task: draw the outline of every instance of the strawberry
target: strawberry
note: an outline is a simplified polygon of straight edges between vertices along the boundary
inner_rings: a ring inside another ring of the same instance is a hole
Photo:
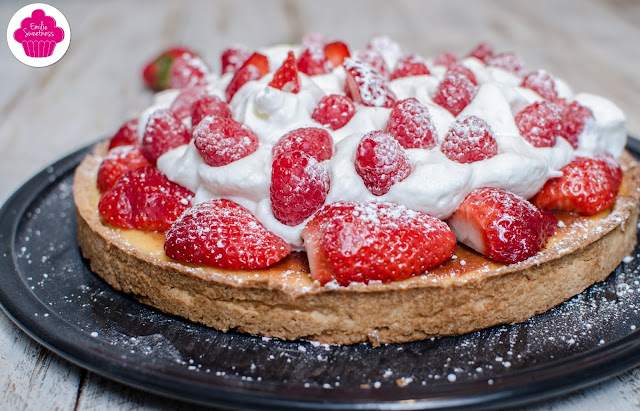
[[[193,87],[189,87],[182,89],[180,93],[176,97],[169,108],[177,118],[181,121],[190,116],[193,103],[206,94],[206,88],[203,86],[195,86]]]
[[[478,85],[476,78],[472,71],[460,63],[454,62],[448,66],[447,74],[453,72],[461,74],[467,78],[474,86]]]
[[[452,124],[441,146],[441,151],[451,160],[460,163],[470,163],[490,158],[496,155],[498,150],[494,134],[490,126],[481,118],[474,116],[467,116],[456,119]]]
[[[166,231],[184,210],[189,207],[193,193],[187,189],[171,182],[158,169],[151,167],[142,167],[128,172],[121,176],[109,191],[103,194],[99,202],[98,208],[103,221],[117,227],[150,231]]]
[[[235,47],[230,47],[224,50],[221,55],[221,74],[231,73],[235,73],[245,62],[250,56],[250,52],[246,48],[242,46],[233,46]]]
[[[300,83],[298,73],[298,68],[295,57],[293,52],[289,50],[287,58],[279,68],[275,72],[272,80],[268,85],[272,87],[286,92],[290,92],[296,95],[300,90]]]
[[[361,61],[348,58],[344,60],[344,65],[347,72],[346,85],[353,100],[366,106],[385,107],[390,108],[396,100],[395,96],[388,86],[386,80],[382,77],[367,64]]]
[[[380,131],[373,131],[364,135],[357,148],[355,158],[355,169],[369,191],[376,196],[384,195],[391,189],[392,185],[407,178],[411,172],[411,165],[409,159],[400,144],[390,134]]]
[[[490,57],[487,62],[488,65],[500,68],[513,73],[518,76],[524,75],[524,63],[517,54],[510,52],[505,52]]]
[[[554,80],[548,73],[543,70],[537,70],[527,74],[523,79],[521,83],[521,87],[529,88],[537,93],[546,100],[554,100],[558,98]]]
[[[267,230],[247,209],[232,201],[224,199],[217,199],[195,205],[184,212],[166,233],[164,248],[166,255],[175,260],[189,263],[206,265],[233,270],[249,270],[270,266],[290,254],[292,248],[284,240]]]
[[[245,157],[257,150],[258,144],[258,139],[254,132],[241,123],[230,118],[218,117],[205,117],[193,130],[194,143],[204,160],[208,165],[216,167],[226,165]]]
[[[215,116],[228,118],[232,118],[232,113],[228,105],[217,96],[209,95],[205,95],[194,102],[191,107],[191,123],[193,128],[204,118],[208,116]]]
[[[184,47],[171,47],[162,53],[146,65],[143,71],[143,76],[145,85],[153,90],[158,91],[164,90],[168,88],[168,81],[170,69],[175,59],[183,55],[196,56],[196,53]]]
[[[459,114],[472,100],[476,92],[476,88],[472,82],[464,75],[454,71],[448,71],[445,76],[438,86],[432,101],[448,110],[455,116]]]
[[[415,54],[410,54],[399,59],[397,63],[391,76],[391,80],[403,77],[423,75],[427,75],[431,73],[427,67],[425,60],[419,56]]]
[[[478,59],[483,62],[488,64],[488,60],[493,56],[493,47],[489,43],[485,42],[481,42],[473,49],[471,51],[468,55],[468,57],[474,57]]]
[[[283,224],[290,226],[298,225],[308,218],[323,205],[330,188],[330,180],[328,170],[312,156],[300,150],[286,151],[275,157],[272,166],[270,193],[271,206],[274,217]]]
[[[318,105],[314,110],[312,114],[312,119],[324,125],[329,126],[333,131],[341,128],[349,122],[355,113],[355,106],[353,102],[349,97],[343,95],[333,94],[324,97],[319,101]]]
[[[444,51],[435,56],[433,60],[433,64],[436,65],[441,65],[447,67],[456,62],[457,62],[457,58],[456,57],[453,53],[446,51]]]
[[[458,240],[494,261],[511,264],[522,261],[534,255],[544,248],[548,238],[553,234],[557,220],[551,213],[541,210],[521,197],[501,189],[495,188],[480,188],[472,191],[463,201],[447,222]]]
[[[337,202],[325,206],[308,222],[303,231],[304,244],[307,251],[312,279],[323,285],[333,280],[343,287],[355,282],[367,283],[371,281],[395,281],[421,274],[440,265],[452,256],[456,246],[456,240],[448,226],[443,222],[425,213],[410,210],[401,205],[386,203]]]
[[[431,116],[427,107],[414,98],[408,98],[408,99],[397,101],[394,105],[389,116],[385,131],[392,135],[400,144],[404,149],[415,148],[421,148],[428,149],[432,148],[436,145],[437,135]]]
[[[267,57],[259,53],[253,53],[236,72],[226,88],[225,94],[227,102],[231,102],[231,99],[240,88],[249,81],[261,79],[269,70],[269,63]]]
[[[338,41],[324,45],[324,51],[325,55],[329,61],[334,67],[338,67],[343,65],[345,59],[350,57],[350,52],[348,47],[345,43]]]
[[[297,61],[297,64],[299,71],[307,75],[311,76],[329,73],[333,69],[333,65],[329,61],[325,55],[323,49],[318,47],[308,48],[303,51]]]
[[[170,149],[186,144],[190,141],[190,136],[189,132],[183,123],[168,109],[162,109],[153,112],[149,118],[145,127],[141,147],[141,151],[150,162],[155,165],[158,158]]]
[[[554,104],[546,100],[536,102],[526,107],[515,116],[515,122],[522,136],[535,147],[553,147],[560,132],[562,118],[560,109]]]
[[[202,59],[196,56],[184,54],[176,58],[171,65],[167,82],[168,87],[178,89],[197,86],[206,84],[206,78],[209,73],[209,69]]]
[[[120,146],[129,145],[139,145],[137,129],[138,125],[138,118],[133,119],[129,120],[122,125],[115,134],[109,141],[109,149]]]
[[[333,150],[333,141],[329,133],[324,129],[314,127],[302,128],[293,130],[282,136],[274,146],[272,150],[274,160],[285,153],[297,150],[301,151],[314,158],[319,162],[327,160],[331,158]]]
[[[577,149],[579,144],[579,135],[583,132],[586,122],[594,119],[594,115],[590,109],[581,105],[576,101],[569,103],[563,99],[559,99],[555,101],[562,111],[562,120],[561,124],[560,135],[568,141],[572,145],[574,149]]]
[[[118,178],[128,171],[136,169],[141,167],[152,166],[137,146],[128,145],[126,146],[117,146],[109,151],[100,164],[97,175],[97,186],[101,193],[106,191],[112,187]]]
[[[385,61],[383,57],[379,52],[370,49],[366,49],[359,52],[357,56],[358,60],[367,64],[379,75],[387,81],[390,77],[390,72]]]
[[[540,207],[551,210],[575,212],[581,215],[593,215],[613,205],[617,194],[622,177],[622,171],[618,163],[610,155],[599,155],[593,158],[579,157],[561,169],[563,177],[554,178],[546,182],[542,189],[531,199],[532,203]]]

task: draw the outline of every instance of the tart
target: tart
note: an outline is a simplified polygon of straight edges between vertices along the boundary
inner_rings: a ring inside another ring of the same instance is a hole
[[[573,96],[567,85],[543,72],[526,73],[514,54],[496,54],[483,44],[458,63],[449,53],[427,61],[413,54],[403,55],[396,43],[378,38],[351,59],[346,44],[309,36],[300,47],[276,46],[253,54],[241,49],[227,49],[222,55],[223,75],[214,76],[191,50],[178,49],[159,56],[172,67],[164,72],[151,65],[144,72],[146,83],[155,89],[180,88],[160,93],[155,104],[108,142],[99,143],[77,168],[74,184],[79,246],[94,272],[115,288],[161,310],[224,331],[231,330],[284,339],[302,338],[336,345],[367,341],[375,345],[461,334],[505,323],[520,322],[557,305],[607,277],[635,245],[640,193],[640,165],[623,149],[626,132],[614,105],[596,96]],[[152,178],[159,181],[163,212],[132,219],[120,200]],[[484,222],[496,216],[527,222],[506,234],[512,239],[506,252]],[[226,244],[223,250],[200,241],[211,241],[210,231],[226,232],[221,240],[254,238],[233,235],[248,228],[257,240],[251,244]],[[360,250],[351,256],[327,243],[332,237]],[[569,200],[564,185],[577,181],[587,191]],[[293,181],[310,189],[301,195],[290,187]],[[382,231],[377,244],[360,245]],[[121,139],[127,148],[114,148]]]

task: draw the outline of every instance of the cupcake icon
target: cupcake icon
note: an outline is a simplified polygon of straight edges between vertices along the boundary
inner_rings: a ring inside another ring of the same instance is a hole
[[[57,43],[62,42],[65,36],[64,30],[57,26],[54,18],[46,15],[42,9],[36,9],[31,13],[31,17],[24,18],[19,29],[15,30],[13,39],[22,44],[25,53],[28,57],[41,58],[52,56]]]

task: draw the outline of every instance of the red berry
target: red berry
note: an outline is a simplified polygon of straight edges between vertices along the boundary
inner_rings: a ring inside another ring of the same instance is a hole
[[[175,59],[183,55],[196,56],[196,53],[184,47],[173,47],[166,50],[146,65],[143,71],[143,78],[146,86],[157,91],[168,89],[168,81],[170,69],[172,64]]]
[[[182,89],[171,104],[170,109],[178,119],[183,120],[191,115],[192,104],[206,94],[206,88],[203,86],[196,86],[194,87],[189,87]]]
[[[221,58],[221,74],[231,73],[235,73],[245,62],[250,56],[250,52],[246,48],[242,46],[236,46],[225,49],[222,53]]]
[[[302,38],[301,43],[302,47],[306,49],[307,48],[322,48],[328,43],[328,39],[326,35],[322,33],[316,32],[309,32]]]
[[[508,52],[504,52],[490,57],[488,61],[488,65],[501,68],[514,74],[520,76],[524,75],[524,64],[518,55],[514,53]]]
[[[194,143],[204,160],[208,165],[216,167],[226,165],[245,157],[256,151],[258,146],[258,139],[254,132],[241,123],[230,118],[218,117],[205,117],[193,130]]]
[[[460,63],[456,62],[455,62],[448,66],[448,68],[447,73],[451,73],[453,72],[461,74],[467,78],[474,86],[478,85],[476,78],[472,71]]]
[[[308,218],[323,205],[330,188],[330,180],[328,170],[314,158],[301,150],[282,152],[274,160],[272,166],[270,193],[271,205],[274,217],[283,224],[290,226],[298,225]]]
[[[456,56],[452,53],[447,51],[444,51],[435,56],[433,60],[433,64],[436,65],[440,65],[448,67],[452,64],[458,61],[457,60]]]
[[[358,60],[367,64],[379,75],[386,80],[390,78],[390,73],[385,61],[382,55],[376,51],[366,49],[359,52],[357,56]]]
[[[312,278],[322,284],[335,281],[343,287],[355,282],[367,283],[371,281],[387,282],[401,280],[436,267],[451,258],[456,246],[456,240],[448,226],[443,222],[425,213],[410,210],[399,204],[383,203],[336,202],[323,207],[306,226],[303,232],[304,243],[307,251]]]
[[[315,109],[312,114],[312,119],[324,125],[329,126],[333,131],[341,128],[349,122],[355,113],[355,106],[353,102],[349,97],[343,95],[333,94],[322,98]]]
[[[568,103],[563,99],[557,99],[556,103],[562,111],[562,118],[560,136],[564,137],[573,147],[574,149],[578,148],[580,134],[583,132],[586,122],[594,118],[592,111],[588,108],[581,105],[576,101]]]
[[[455,116],[459,114],[472,100],[476,92],[476,88],[472,82],[464,75],[453,71],[447,73],[439,85],[433,98],[433,101],[449,111]]]
[[[164,247],[166,255],[172,259],[194,264],[199,264],[234,270],[249,270],[270,266],[290,254],[291,248],[284,240],[269,231],[246,209],[238,204],[226,199],[218,199],[198,204],[185,211],[167,232]]]
[[[516,263],[524,260],[536,254],[545,247],[548,238],[553,234],[557,220],[553,215],[538,208],[521,197],[498,188],[478,188],[469,194],[447,222],[458,240],[494,261],[505,263]]]
[[[349,59],[345,59],[344,65],[347,72],[346,85],[353,100],[366,106],[386,107],[390,108],[396,100],[394,93],[389,88],[386,80],[382,77],[367,64],[361,61],[348,58]]]
[[[138,119],[134,118],[124,123],[110,140],[109,145],[109,149],[120,146],[129,145],[139,145],[137,128],[138,126]]]
[[[269,63],[267,57],[259,53],[253,53],[236,72],[227,87],[225,93],[225,95],[228,103],[239,89],[249,81],[261,79],[269,70]]]
[[[161,109],[152,113],[147,122],[145,128],[141,146],[141,151],[150,162],[154,165],[160,156],[169,150],[190,142],[190,136],[189,132],[182,122],[169,110],[165,109]]]
[[[334,67],[338,67],[343,65],[344,60],[350,56],[350,52],[348,46],[342,42],[338,41],[324,45],[324,52],[326,56],[329,61]]]
[[[398,60],[391,76],[391,80],[399,78],[411,76],[426,75],[430,74],[425,61],[419,56],[415,54],[409,54]]]
[[[373,131],[364,135],[359,144],[356,151],[355,162],[355,169],[369,191],[376,196],[384,195],[391,189],[392,185],[407,178],[411,172],[411,165],[409,159],[400,144],[390,134],[380,131]]]
[[[301,128],[290,131],[279,139],[272,149],[273,157],[275,159],[288,152],[299,150],[314,158],[319,162],[327,160],[331,158],[333,149],[333,142],[329,133],[324,129],[312,127]]]
[[[547,181],[543,188],[532,198],[532,202],[540,207],[551,210],[575,212],[581,215],[593,215],[613,205],[615,200],[622,177],[622,171],[618,163],[610,155],[600,155],[593,158],[579,157],[561,169],[563,176]]]
[[[409,98],[395,103],[389,117],[385,131],[392,135],[400,144],[404,149],[417,148],[431,149],[436,145],[437,135],[431,116],[427,107],[414,98]]]
[[[287,59],[283,63],[275,72],[272,80],[269,84],[271,87],[296,94],[300,91],[300,83],[298,73],[298,69],[295,57],[293,52],[289,51]]]
[[[445,156],[451,160],[460,163],[470,163],[490,158],[497,154],[498,149],[494,134],[490,126],[482,119],[475,116],[467,116],[456,120],[452,124],[442,144],[441,149]]]
[[[187,87],[192,87],[206,84],[206,78],[209,73],[209,69],[202,59],[196,56],[185,54],[176,58],[171,65],[169,72],[168,83],[168,88],[175,88],[179,89]]]
[[[537,93],[546,100],[553,100],[557,99],[557,93],[554,80],[550,75],[543,70],[539,70],[528,73],[522,80],[521,87],[529,88]]]
[[[493,47],[489,44],[485,42],[481,42],[467,55],[470,57],[474,57],[484,62],[484,63],[488,63],[488,61],[493,55]]]
[[[538,101],[526,107],[516,115],[515,120],[517,126],[522,136],[535,147],[553,147],[560,132],[562,118],[560,109],[553,103],[546,101]]]
[[[193,103],[191,109],[191,121],[193,128],[204,118],[208,116],[215,116],[228,118],[232,118],[232,113],[228,105],[217,96],[205,95]]]
[[[299,71],[307,75],[311,76],[329,73],[333,69],[333,65],[329,61],[324,53],[323,49],[320,47],[315,47],[313,48],[308,48],[303,51],[297,61],[297,64]]]
[[[98,205],[99,212],[103,220],[107,223],[121,228],[154,231],[165,231],[189,206],[194,193],[187,189],[171,182],[158,169],[151,167],[142,167],[128,172],[121,176],[110,190],[103,194]]]
[[[262,76],[266,75],[269,71],[269,60],[265,55],[255,52],[245,61],[242,67],[246,66],[251,65],[255,66],[259,71]]]
[[[119,177],[128,171],[136,169],[141,167],[152,166],[137,146],[130,145],[126,146],[119,146],[114,148],[109,151],[100,164],[97,175],[97,186],[100,192],[105,192],[113,186]]]

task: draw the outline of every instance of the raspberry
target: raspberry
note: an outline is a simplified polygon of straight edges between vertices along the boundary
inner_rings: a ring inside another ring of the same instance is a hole
[[[139,145],[137,129],[138,127],[138,118],[129,120],[122,125],[111,139],[109,143],[109,149],[111,149],[119,146],[132,145]]]
[[[390,114],[386,127],[386,131],[394,137],[404,149],[417,148],[431,149],[436,145],[437,136],[431,116],[427,107],[414,98],[409,98],[395,103]]]
[[[250,129],[241,123],[230,118],[218,117],[205,117],[193,130],[194,143],[204,160],[208,165],[216,167],[226,165],[245,157],[257,150],[258,144],[258,138]]]
[[[300,224],[322,206],[329,191],[330,184],[329,173],[316,159],[300,150],[283,152],[275,158],[272,167],[270,194],[271,205],[274,217],[283,224],[293,226]]]
[[[232,118],[232,113],[227,104],[218,97],[210,95],[205,95],[193,103],[191,109],[191,123],[193,128],[204,118],[208,116],[215,116],[228,118]]]
[[[461,74],[467,78],[474,86],[478,85],[476,78],[472,71],[460,63],[454,62],[448,66],[447,73],[457,73]]]
[[[382,55],[376,51],[366,49],[359,52],[357,56],[357,59],[367,64],[379,75],[386,80],[389,79],[390,75],[389,68],[388,68]]]
[[[415,54],[409,54],[400,59],[397,63],[391,76],[391,80],[403,77],[423,75],[427,75],[431,73],[427,67],[425,60],[419,56]]]
[[[525,68],[523,63],[519,56],[514,53],[507,52],[495,55],[489,58],[488,65],[501,68],[514,74],[518,76],[523,76]]]
[[[516,115],[515,120],[517,126],[522,136],[535,147],[554,147],[557,137],[560,132],[562,118],[560,109],[553,103],[546,101],[539,101],[528,106]]]
[[[339,67],[343,65],[344,60],[350,56],[350,52],[348,46],[342,42],[338,41],[324,45],[324,52],[327,58],[331,64],[335,67]]]
[[[301,42],[301,46],[306,49],[311,48],[322,48],[328,43],[328,39],[326,35],[322,33],[318,32],[309,32],[302,38]]]
[[[460,163],[470,163],[490,158],[497,154],[497,144],[491,127],[482,119],[475,116],[468,116],[458,119],[452,124],[442,144],[441,149],[445,156],[451,160]]]
[[[320,47],[316,47],[312,48],[308,48],[303,51],[297,61],[297,64],[299,71],[307,75],[311,76],[328,73],[333,69],[333,66],[326,56],[323,49]]]
[[[221,72],[222,74],[231,73],[235,73],[244,63],[250,56],[250,52],[243,46],[234,46],[224,50],[221,56],[221,65],[222,69]]]
[[[290,51],[287,58],[279,68],[275,72],[272,80],[269,84],[269,86],[287,92],[297,94],[300,90],[300,83],[298,73],[298,69],[294,53]]]
[[[191,111],[193,103],[206,94],[206,88],[203,86],[197,86],[195,87],[189,87],[182,89],[172,103],[170,109],[178,119],[183,120],[191,115]]]
[[[147,122],[145,128],[141,146],[141,151],[150,162],[155,165],[158,158],[163,154],[169,150],[190,142],[190,135],[187,129],[181,121],[169,110],[165,109],[161,109],[152,113]]]
[[[467,55],[470,57],[474,57],[488,64],[488,60],[493,56],[493,47],[489,44],[485,42],[481,42]]]
[[[343,62],[347,73],[346,85],[353,100],[366,106],[385,107],[390,108],[396,100],[394,93],[389,88],[386,80],[370,67],[368,64],[358,60],[348,58]]]
[[[107,223],[121,228],[151,231],[165,231],[189,206],[194,193],[187,189],[171,182],[158,169],[151,167],[143,167],[127,172],[118,179],[111,189],[102,195],[98,207],[102,219]]]
[[[592,111],[588,108],[581,105],[576,101],[568,103],[563,99],[560,99],[555,101],[562,110],[562,120],[560,134],[563,137],[572,145],[574,149],[577,149],[579,144],[579,135],[583,132],[586,122],[594,119]]]
[[[551,76],[543,70],[537,70],[527,74],[522,81],[521,86],[533,90],[546,100],[553,100],[557,99],[557,92],[555,88],[555,82]]]
[[[301,128],[293,130],[282,136],[274,146],[272,150],[273,158],[275,159],[288,152],[299,150],[314,158],[319,162],[331,159],[333,142],[331,136],[326,130],[320,128],[310,127],[308,128]]]
[[[409,159],[400,144],[390,134],[380,131],[373,131],[364,135],[359,144],[356,151],[355,162],[355,169],[369,191],[376,196],[380,196],[385,194],[391,189],[392,185],[407,178],[411,172],[411,165]]]
[[[137,146],[127,145],[129,146],[118,146],[110,150],[104,158],[99,167],[97,177],[97,186],[100,192],[105,192],[113,186],[119,177],[128,171],[152,165],[144,156]]]
[[[312,119],[324,125],[329,126],[333,131],[341,128],[349,122],[355,113],[355,106],[353,102],[349,97],[343,95],[333,94],[322,98],[315,109],[312,114]]]
[[[169,88],[174,88],[178,89],[206,84],[206,78],[209,74],[209,70],[203,60],[196,56],[185,54],[175,59],[169,71],[168,84]]]
[[[167,232],[164,247],[166,255],[172,259],[189,263],[206,265],[233,270],[249,270],[270,266],[290,254],[292,248],[284,240],[269,231],[246,209],[238,204],[226,199],[218,199],[198,204],[185,211]]]
[[[433,60],[433,64],[436,65],[441,65],[447,67],[456,62],[457,62],[457,58],[456,57],[453,53],[446,51],[444,51],[435,56]]]
[[[471,101],[476,92],[476,88],[470,80],[465,76],[457,72],[448,72],[440,83],[433,98],[433,101],[448,110],[455,116],[459,114]]]

